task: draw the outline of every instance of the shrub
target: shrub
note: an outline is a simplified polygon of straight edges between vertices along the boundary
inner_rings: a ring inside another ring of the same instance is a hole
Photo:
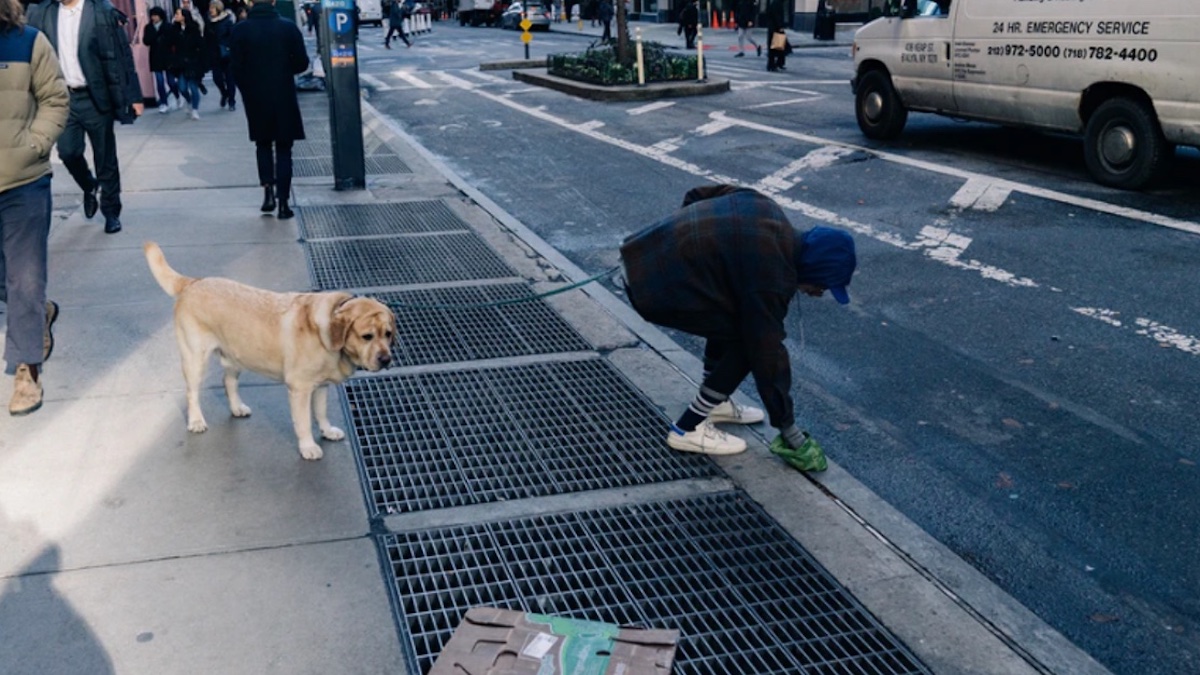
[[[622,64],[617,57],[614,45],[593,46],[582,53],[548,55],[548,73],[562,78],[602,85],[628,85],[637,83],[636,63]],[[698,74],[697,56],[669,53],[662,44],[655,42],[643,42],[643,56],[646,82],[683,81],[696,79]]]

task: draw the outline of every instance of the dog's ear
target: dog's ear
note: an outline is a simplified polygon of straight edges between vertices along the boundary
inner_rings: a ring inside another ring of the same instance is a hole
[[[351,318],[347,312],[343,311],[345,303],[353,298],[352,294],[337,292],[339,293],[322,293],[310,307],[310,320],[315,327],[321,343],[324,348],[331,352],[340,352],[344,346],[351,322]]]

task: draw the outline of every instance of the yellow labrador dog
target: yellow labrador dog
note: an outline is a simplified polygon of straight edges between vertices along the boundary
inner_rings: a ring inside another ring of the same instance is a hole
[[[202,433],[208,428],[199,404],[199,392],[211,354],[217,351],[224,369],[224,384],[233,417],[244,417],[252,413],[238,395],[238,376],[244,368],[287,384],[291,414],[302,458],[319,461],[324,454],[311,433],[313,411],[323,438],[335,441],[345,438],[344,432],[330,424],[327,414],[327,384],[344,382],[358,366],[374,372],[388,365],[397,321],[389,308],[381,302],[341,292],[307,293],[275,293],[217,277],[195,279],[179,274],[169,266],[158,244],[146,242],[143,248],[152,274],[167,294],[175,298],[175,325],[187,391],[188,431]]]

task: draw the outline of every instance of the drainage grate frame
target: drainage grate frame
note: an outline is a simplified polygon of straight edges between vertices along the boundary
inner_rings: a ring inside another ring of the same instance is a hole
[[[362,480],[373,516],[697,478],[719,477],[721,472],[707,456],[677,452],[664,445],[669,421],[620,371],[601,357],[580,360],[543,362],[525,365],[355,378],[344,384],[344,404]]]
[[[931,672],[800,545],[740,490],[675,500],[385,535],[376,538],[405,647],[420,673],[427,672],[469,607],[481,605],[615,623],[679,629],[681,634],[674,670],[677,675],[800,673],[894,675]]]
[[[593,347],[565,320],[542,300],[536,300],[533,291],[524,283],[512,283],[409,291],[392,291],[375,294],[375,298],[392,308],[397,318],[398,332],[393,356],[395,364],[403,366],[459,362],[554,353],[591,351]],[[522,299],[529,299],[523,302],[482,307],[478,305]]]
[[[311,274],[316,288],[326,290],[399,286],[410,284],[479,280],[518,276],[480,237],[471,232],[354,240],[321,240],[305,242]]]
[[[308,206],[300,211],[301,236],[305,239],[425,233],[431,232],[470,231],[469,225],[452,212],[446,204],[440,201],[431,200],[412,202]]]

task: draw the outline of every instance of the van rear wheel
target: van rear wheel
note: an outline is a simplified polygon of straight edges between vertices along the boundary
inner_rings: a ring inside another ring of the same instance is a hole
[[[1142,189],[1159,179],[1168,170],[1174,147],[1166,141],[1152,108],[1144,102],[1127,98],[1114,98],[1100,104],[1087,123],[1084,152],[1087,168],[1097,182],[1115,188],[1131,190]]]
[[[886,71],[880,70],[870,70],[863,74],[856,88],[856,117],[862,133],[869,138],[883,140],[894,139],[900,134],[907,121],[907,111],[903,106]]]

